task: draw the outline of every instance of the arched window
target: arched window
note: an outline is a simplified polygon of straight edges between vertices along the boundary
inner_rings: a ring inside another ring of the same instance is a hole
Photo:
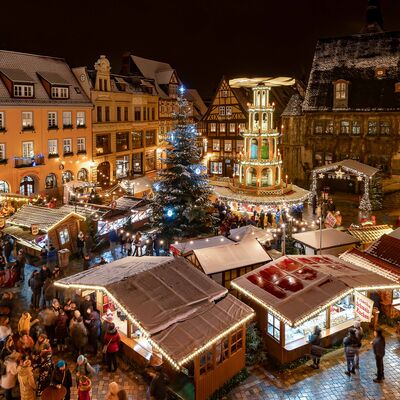
[[[63,184],[66,183],[67,183],[73,180],[73,175],[71,171],[69,170],[65,171],[64,171],[62,175],[62,180]]]
[[[249,168],[247,171],[246,184],[249,186],[256,186],[257,184],[257,173],[255,169],[253,168]]]
[[[29,176],[26,176],[22,178],[20,185],[20,194],[22,194],[28,196],[29,196],[35,193],[35,181],[33,177]]]
[[[83,168],[79,170],[77,174],[77,180],[80,181],[87,182],[88,180],[88,170],[84,168]]]
[[[54,173],[50,173],[50,174],[46,176],[45,181],[45,188],[47,189],[51,189],[56,188],[57,184],[57,179],[55,174]]]
[[[7,182],[2,180],[0,180],[0,192],[3,193],[7,193],[11,190],[9,190],[9,186]]]
[[[270,168],[266,168],[262,170],[261,177],[261,185],[262,187],[271,186],[272,184],[272,173]]]
[[[261,155],[262,159],[268,159],[269,157],[269,146],[268,139],[262,139]]]
[[[257,139],[252,139],[251,142],[251,159],[257,159],[258,157],[258,143]]]

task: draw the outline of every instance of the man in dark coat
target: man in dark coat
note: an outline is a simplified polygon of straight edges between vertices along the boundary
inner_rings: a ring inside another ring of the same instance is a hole
[[[70,393],[72,385],[72,377],[71,373],[64,360],[59,360],[54,368],[53,373],[51,379],[51,385],[58,386],[64,386],[66,390],[66,394],[63,400],[70,400]]]
[[[384,375],[384,371],[383,358],[385,355],[385,339],[382,332],[382,329],[379,327],[374,330],[374,339],[372,343],[374,353],[376,361],[377,371],[377,378],[372,381],[377,383],[381,383],[385,379]]]
[[[32,307],[36,310],[38,311],[40,306],[40,300],[42,291],[43,283],[43,282],[38,271],[34,271],[28,283],[32,291]]]
[[[358,349],[359,342],[356,336],[356,332],[354,328],[350,328],[348,334],[345,338],[343,343],[345,348],[345,353],[347,364],[347,371],[344,373],[349,376],[352,374],[355,374],[355,358],[356,352]]]

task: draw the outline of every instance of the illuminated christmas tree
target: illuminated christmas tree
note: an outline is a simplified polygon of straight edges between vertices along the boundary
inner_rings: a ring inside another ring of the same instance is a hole
[[[174,130],[168,134],[167,139],[168,146],[166,150],[166,156],[163,162],[166,168],[158,172],[158,176],[153,188],[154,194],[152,205],[152,224],[157,230],[162,238],[170,242],[177,239],[197,236],[201,234],[211,232],[213,227],[212,205],[210,201],[211,189],[208,184],[205,166],[200,163],[201,157],[200,151],[196,143],[198,134],[195,125],[189,123],[190,106],[184,96],[184,89],[181,87],[178,99],[178,110],[174,115],[176,126]]]

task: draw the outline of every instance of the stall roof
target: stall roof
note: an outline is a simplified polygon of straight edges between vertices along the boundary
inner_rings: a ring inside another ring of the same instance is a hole
[[[233,242],[224,236],[218,235],[219,236],[214,236],[202,239],[190,240],[182,242],[175,243],[171,245],[171,249],[180,255],[187,255],[191,253],[195,250],[212,247],[220,246],[228,243],[232,244]]]
[[[322,249],[328,249],[343,246],[359,243],[360,240],[346,233],[337,230],[332,228],[322,229]],[[315,230],[311,231],[297,233],[292,235],[292,238],[310,248],[316,249],[320,249],[320,230]]]
[[[361,241],[361,243],[370,243],[379,239],[382,235],[386,234],[390,234],[393,230],[390,226],[386,225],[368,225],[363,227],[357,228],[348,228],[349,235],[350,234]]]
[[[400,228],[398,228],[396,229],[390,233],[388,235],[397,239],[400,239]]]
[[[338,162],[332,163],[326,166],[317,167],[312,170],[316,172],[322,171],[339,169],[341,166],[345,171],[347,170],[351,172],[357,173],[357,172],[365,175],[371,177],[375,175],[379,170],[376,168],[366,164],[361,163],[355,160],[350,159],[346,159]]]
[[[385,261],[397,267],[400,267],[400,239],[396,238],[397,237],[387,235],[383,235],[380,239],[375,242],[364,251],[369,254]]]
[[[206,274],[212,274],[261,263],[265,263],[271,261],[271,257],[266,252],[261,245],[256,239],[251,240],[247,240],[235,243],[229,243],[225,245],[195,249],[193,251],[201,267]]]
[[[178,369],[195,356],[197,351],[208,348],[216,338],[233,328],[240,326],[253,316],[253,310],[232,296],[227,294],[227,290],[191,266],[189,262],[182,258],[144,256],[140,258],[129,257],[56,281],[57,286],[100,289],[105,291],[150,340],[153,345]]]
[[[284,256],[267,265],[261,267],[238,278],[231,282],[231,287],[246,295],[270,311],[285,322],[292,326],[297,326],[316,315],[327,307],[355,290],[378,289],[400,287],[400,284],[383,276],[330,255],[322,256]]]
[[[142,198],[137,198],[133,196],[124,195],[124,196],[119,197],[116,201],[116,208],[126,211],[126,210],[130,210],[143,204],[146,203],[146,200]]]
[[[31,230],[29,229],[20,227],[15,225],[5,227],[2,231],[2,232],[9,235],[13,237],[19,242],[23,245],[24,245],[33,249],[39,251],[42,249],[35,241],[35,239],[39,236],[32,235]]]
[[[74,216],[82,221],[86,218],[81,215],[63,208],[55,209],[27,204],[20,208],[17,212],[7,219],[7,224],[16,225],[30,228],[32,224],[36,224],[39,226],[39,230],[43,232],[48,232],[52,228],[72,216]]]
[[[272,241],[274,236],[270,233],[268,229],[263,229],[256,227],[252,225],[247,225],[242,227],[237,228],[230,231],[229,239],[234,240],[232,241],[238,242],[247,239],[257,239],[259,242],[264,243],[268,241]]]

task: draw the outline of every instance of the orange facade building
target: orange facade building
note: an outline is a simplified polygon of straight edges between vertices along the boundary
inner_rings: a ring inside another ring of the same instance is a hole
[[[74,180],[87,181],[91,180],[92,154],[91,122],[92,104],[64,59],[6,51],[0,51],[0,192],[18,193],[26,195],[41,194],[54,195],[61,191],[62,184]]]

